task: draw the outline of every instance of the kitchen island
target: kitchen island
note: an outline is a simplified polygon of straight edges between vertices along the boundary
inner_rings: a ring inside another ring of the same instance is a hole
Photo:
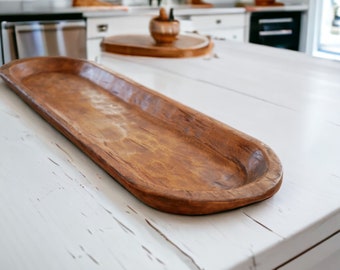
[[[224,213],[202,216],[182,216],[163,213],[141,203],[33,111],[4,84],[0,81],[0,196],[1,230],[0,269],[214,269],[336,269],[339,264],[340,194],[340,62],[311,58],[301,53],[250,44],[216,41],[212,54],[201,57],[178,59],[135,57],[102,53],[100,64],[110,69],[256,138],[270,146],[280,158],[284,173],[282,187],[271,199]]]

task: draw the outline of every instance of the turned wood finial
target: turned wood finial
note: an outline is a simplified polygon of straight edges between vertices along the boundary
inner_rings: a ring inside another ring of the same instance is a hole
[[[159,16],[157,18],[158,20],[163,21],[168,21],[168,16],[164,7],[160,8],[159,12]]]

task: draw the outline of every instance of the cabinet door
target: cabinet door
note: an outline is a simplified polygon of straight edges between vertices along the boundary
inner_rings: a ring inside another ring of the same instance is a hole
[[[86,44],[87,46],[87,59],[91,61],[100,62],[100,55],[101,53],[100,44],[102,40],[103,39],[98,38],[97,39],[93,39],[87,40]]]

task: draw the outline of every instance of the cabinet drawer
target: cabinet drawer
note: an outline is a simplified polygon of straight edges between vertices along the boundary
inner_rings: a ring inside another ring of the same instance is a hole
[[[245,15],[243,14],[229,14],[225,15],[203,16],[192,16],[191,19],[195,28],[198,30],[211,29],[223,29],[234,28],[245,27]]]
[[[87,39],[97,38],[101,38],[106,37],[111,35],[124,34],[148,34],[149,28],[148,29],[149,22],[151,18],[150,16],[125,16],[127,17],[95,18],[89,18],[87,21]]]
[[[114,28],[114,19],[112,18],[108,18],[104,17],[106,18],[88,18],[87,21],[87,38],[100,38],[108,36],[112,31]]]

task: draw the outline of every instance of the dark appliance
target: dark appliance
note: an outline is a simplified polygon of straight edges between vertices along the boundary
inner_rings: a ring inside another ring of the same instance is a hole
[[[298,51],[299,49],[300,32],[301,16],[301,12],[282,12],[280,11],[276,12],[273,11],[269,12],[252,12],[250,19],[250,25],[249,42],[259,44],[280,48],[294,50]]]

